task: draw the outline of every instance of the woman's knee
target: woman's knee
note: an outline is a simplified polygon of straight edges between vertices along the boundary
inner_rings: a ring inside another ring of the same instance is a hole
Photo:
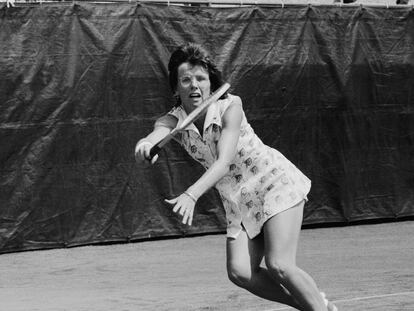
[[[251,282],[252,274],[250,268],[240,263],[234,262],[228,262],[227,265],[227,271],[229,280],[238,286],[244,288],[248,287],[250,282]]]
[[[265,258],[265,263],[267,268],[273,277],[277,279],[278,281],[283,283],[284,280],[289,279],[292,274],[297,269],[295,264],[292,262],[288,260],[277,258],[269,257],[271,258]]]

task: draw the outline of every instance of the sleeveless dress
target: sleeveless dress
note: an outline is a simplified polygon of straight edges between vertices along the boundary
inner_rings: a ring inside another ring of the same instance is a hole
[[[226,214],[227,226],[227,236],[235,239],[244,227],[250,240],[255,237],[261,232],[264,223],[273,216],[292,207],[307,198],[311,185],[311,181],[294,165],[278,151],[264,144],[256,134],[248,122],[243,111],[239,140],[237,147],[237,153],[230,167],[229,171],[215,186],[221,197]],[[223,114],[236,97],[229,94],[227,98],[212,104],[206,112],[203,135],[200,134],[196,126],[192,124],[180,135],[176,139],[194,159],[207,169],[217,160],[217,143],[221,137],[222,119]],[[178,118],[178,125],[188,116],[182,107],[175,107],[168,114]],[[160,119],[155,126],[164,125]]]

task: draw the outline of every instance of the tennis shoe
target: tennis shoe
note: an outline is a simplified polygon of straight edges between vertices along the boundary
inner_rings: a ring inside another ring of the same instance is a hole
[[[328,310],[329,311],[338,311],[338,308],[331,302],[326,298],[326,294],[323,292],[320,293]]]

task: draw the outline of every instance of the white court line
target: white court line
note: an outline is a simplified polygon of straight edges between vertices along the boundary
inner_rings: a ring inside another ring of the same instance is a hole
[[[333,303],[348,302],[353,301],[366,300],[370,299],[383,298],[395,296],[406,295],[414,295],[414,291],[410,291],[412,292],[403,292],[388,294],[379,295],[360,297],[350,298],[346,299],[332,300]],[[282,307],[284,308],[270,309],[264,311],[273,311],[286,310],[293,309],[290,307]]]

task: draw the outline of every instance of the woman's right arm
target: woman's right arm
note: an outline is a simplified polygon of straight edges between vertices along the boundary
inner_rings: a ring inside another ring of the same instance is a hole
[[[149,164],[153,164],[158,160],[158,155],[154,156],[150,161],[149,156],[151,148],[170,133],[172,129],[177,125],[177,120],[174,116],[170,115],[165,115],[157,120],[154,126],[154,130],[150,134],[143,138],[138,141],[135,148],[135,158],[137,162],[147,165]]]

